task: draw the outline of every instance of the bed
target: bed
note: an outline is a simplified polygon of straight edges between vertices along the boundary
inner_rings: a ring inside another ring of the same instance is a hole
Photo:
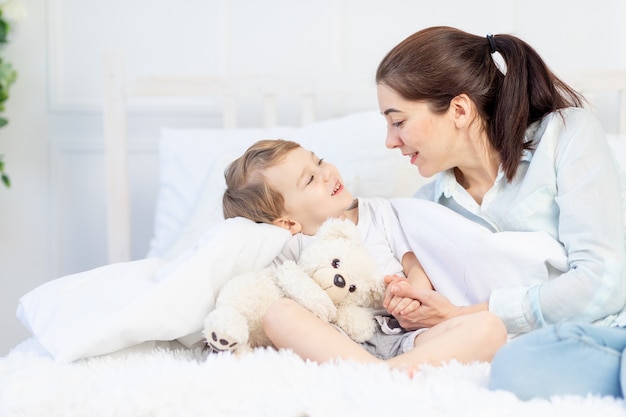
[[[302,126],[277,124],[277,96],[285,91],[285,84],[274,82],[282,91],[263,89],[263,126],[238,128],[234,90],[223,87],[243,82],[202,79],[203,94],[211,94],[223,103],[223,129],[162,129],[159,151],[160,177],[153,238],[146,259],[130,260],[125,109],[126,88],[123,83],[123,64],[115,54],[106,59],[104,121],[107,152],[109,217],[109,264],[47,283],[44,289],[27,294],[17,313],[36,336],[24,341],[0,360],[0,416],[211,416],[215,415],[322,416],[556,416],[626,416],[626,403],[620,399],[591,397],[560,397],[522,402],[509,393],[489,391],[486,386],[490,365],[483,363],[464,365],[452,362],[441,367],[425,367],[413,376],[378,365],[362,365],[346,361],[320,365],[302,360],[290,352],[262,348],[243,356],[206,354],[197,332],[222,283],[235,273],[261,267],[279,251],[283,238],[274,230],[242,222],[223,222],[220,205],[224,166],[256,139],[282,137],[296,140],[339,166],[348,187],[359,196],[408,197],[425,181],[397,152],[384,151],[385,122],[375,109],[352,111],[323,120],[315,120],[315,103],[321,91],[289,85],[289,92],[301,97]],[[620,91],[609,113],[614,127],[610,141],[622,166],[626,166],[626,93],[626,75],[621,73],[610,76],[584,76],[574,83],[583,90]],[[212,279],[198,280],[196,272],[201,270]],[[232,236],[248,236],[245,242]],[[99,297],[87,296],[95,291]]]

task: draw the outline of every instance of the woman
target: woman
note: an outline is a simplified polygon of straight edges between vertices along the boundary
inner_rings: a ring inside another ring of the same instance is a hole
[[[582,97],[553,74],[533,48],[512,35],[477,36],[449,27],[432,27],[413,34],[391,50],[380,63],[376,76],[379,106],[388,123],[387,147],[399,149],[427,177],[437,174],[435,180],[421,189],[416,196],[437,202],[495,231],[544,231],[562,244],[567,252],[570,269],[556,278],[531,287],[519,286],[514,278],[503,276],[500,288],[494,288],[488,301],[470,306],[455,306],[438,292],[413,288],[401,279],[390,282],[386,299],[388,310],[398,318],[402,326],[409,329],[433,325],[449,318],[472,312],[490,310],[503,320],[509,333],[526,332],[549,324],[568,321],[609,323],[623,307],[626,298],[625,259],[621,197],[618,171],[605,136],[596,118],[582,107]],[[407,315],[393,308],[404,298],[416,299],[423,305]],[[498,66],[492,55],[497,52],[503,58],[505,69]]]
[[[490,387],[512,390],[522,398],[560,394],[595,394],[620,396],[620,366],[626,342],[626,329],[605,326],[625,324],[618,316],[626,301],[625,256],[622,209],[618,171],[604,134],[596,119],[582,107],[582,97],[551,72],[533,48],[513,35],[476,36],[450,27],[433,27],[415,33],[393,48],[381,62],[376,74],[380,111],[388,121],[387,147],[400,149],[425,177],[437,174],[436,179],[418,192],[418,197],[435,201],[495,231],[545,231],[562,244],[568,255],[569,271],[535,286],[520,286],[510,277],[502,277],[502,287],[493,289],[487,302],[469,306],[455,306],[438,292],[414,288],[400,280],[391,281],[385,303],[406,329],[417,328],[474,311],[491,310],[503,320],[510,334],[542,328],[514,340],[495,354]],[[405,298],[417,300],[423,305],[406,315],[394,307]],[[505,65],[496,65],[495,54],[500,55]]]

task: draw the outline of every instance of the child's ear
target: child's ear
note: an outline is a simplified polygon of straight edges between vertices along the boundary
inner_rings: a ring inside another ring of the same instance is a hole
[[[282,217],[272,221],[272,224],[281,227],[290,231],[292,235],[294,235],[301,232],[302,228],[301,224],[296,221],[286,218]]]

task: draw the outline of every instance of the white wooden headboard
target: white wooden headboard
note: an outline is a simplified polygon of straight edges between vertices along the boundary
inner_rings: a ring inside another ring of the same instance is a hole
[[[284,124],[279,118],[279,112],[285,112],[284,101],[278,100],[286,97],[290,98],[289,112],[295,112],[300,115],[291,119],[288,125],[305,126],[318,120],[320,107],[325,111],[321,118],[344,115],[356,111],[376,108],[374,80],[361,77],[342,77],[310,78],[283,76],[233,76],[229,77],[215,76],[171,77],[158,76],[144,77],[133,80],[132,85],[125,80],[124,54],[117,50],[108,50],[103,54],[104,94],[103,114],[107,189],[107,217],[108,263],[128,261],[131,253],[130,234],[130,204],[128,172],[127,114],[129,101],[133,97],[158,100],[163,98],[194,97],[203,100],[208,111],[221,113],[222,129],[232,129],[240,126],[238,106],[243,97],[253,97],[260,102],[261,126],[267,128]]]
[[[615,95],[612,111],[614,114],[606,116],[614,118],[616,127],[615,131],[608,132],[626,136],[626,70],[619,69],[613,70],[586,72],[573,77],[570,82],[572,86],[584,94],[594,111],[601,112],[602,110],[597,107],[601,98],[600,96],[607,93]]]

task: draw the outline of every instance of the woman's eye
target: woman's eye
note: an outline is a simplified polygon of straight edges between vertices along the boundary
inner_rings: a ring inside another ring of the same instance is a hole
[[[398,128],[396,127],[400,127],[403,123],[403,121],[400,121],[392,123],[392,126]]]

